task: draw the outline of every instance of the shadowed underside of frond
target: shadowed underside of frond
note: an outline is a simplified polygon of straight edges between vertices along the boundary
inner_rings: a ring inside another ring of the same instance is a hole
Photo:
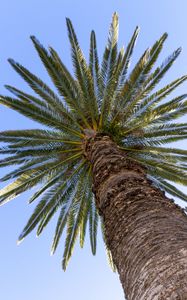
[[[135,29],[126,49],[118,50],[118,17],[116,12],[113,16],[106,47],[100,65],[98,55],[96,37],[94,31],[91,32],[90,41],[89,61],[87,62],[81,49],[71,21],[67,19],[68,36],[70,41],[74,75],[69,72],[57,53],[52,47],[45,49],[33,35],[31,39],[57,91],[55,92],[39,78],[20,64],[9,58],[9,62],[35,93],[35,97],[7,84],[6,87],[14,96],[0,96],[0,103],[41,124],[49,129],[15,130],[0,132],[0,140],[2,144],[0,154],[7,156],[0,160],[0,167],[18,165],[15,169],[1,179],[3,181],[13,179],[14,181],[0,191],[0,205],[4,204],[34,186],[39,187],[28,202],[39,201],[33,213],[18,240],[21,241],[37,226],[37,235],[41,234],[48,223],[58,210],[59,215],[53,240],[51,253],[54,253],[59,243],[62,234],[66,229],[66,237],[63,261],[63,268],[65,269],[73,250],[76,239],[80,237],[80,246],[83,247],[86,233],[88,226],[92,252],[96,254],[96,241],[98,221],[98,215],[92,190],[92,166],[88,159],[86,152],[88,141],[99,135],[109,136],[131,160],[143,165],[147,169],[147,174],[154,184],[171,195],[187,202],[187,196],[176,188],[173,183],[187,185],[187,151],[173,148],[165,148],[163,144],[187,139],[187,123],[175,122],[187,113],[187,94],[171,97],[171,93],[186,80],[187,76],[183,76],[162,87],[155,91],[157,85],[176,60],[181,51],[180,47],[175,51],[158,67],[154,67],[167,37],[166,33],[144,52],[130,73],[129,67],[134,48],[139,32],[139,27]],[[113,264],[109,250],[107,249],[111,264]]]

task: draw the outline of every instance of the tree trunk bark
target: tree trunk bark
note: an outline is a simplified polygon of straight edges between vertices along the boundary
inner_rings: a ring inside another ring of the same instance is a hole
[[[167,198],[163,192],[156,188],[146,176],[146,168],[128,158],[127,154],[121,151],[117,145],[107,136],[99,137],[96,136],[88,142],[85,149],[88,157],[93,167],[93,188],[96,198],[96,204],[100,214],[104,221],[107,246],[111,251],[114,263],[117,268],[127,300],[165,300],[180,299],[187,300],[187,217],[184,211],[170,199]]]

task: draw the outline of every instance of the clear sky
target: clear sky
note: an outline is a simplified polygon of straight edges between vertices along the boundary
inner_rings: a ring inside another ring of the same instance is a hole
[[[161,85],[187,73],[187,41],[186,37],[187,19],[187,0],[159,0],[155,1],[141,0],[117,0],[113,1],[107,0],[26,0],[1,0],[0,7],[1,14],[0,21],[0,94],[7,93],[4,88],[4,84],[10,84],[29,92],[29,89],[7,63],[7,58],[11,57],[18,61],[49,83],[49,80],[44,69],[37,56],[29,39],[29,35],[36,35],[44,45],[52,45],[61,55],[66,65],[71,69],[70,53],[65,22],[65,17],[71,17],[81,45],[88,58],[89,33],[92,29],[96,30],[100,56],[103,50],[106,41],[109,23],[113,12],[118,11],[120,19],[120,44],[126,44],[137,24],[141,29],[134,57],[134,63],[145,49],[149,46],[165,31],[169,32],[169,37],[160,59],[159,63],[179,46],[183,46],[183,52]],[[124,299],[123,292],[118,279],[118,275],[112,273],[106,261],[104,247],[100,237],[98,243],[97,256],[92,257],[88,241],[83,251],[77,246],[66,273],[61,270],[61,258],[63,250],[63,240],[55,256],[50,257],[49,253],[55,223],[55,219],[41,237],[36,239],[34,231],[20,246],[16,246],[16,240],[32,210],[34,206],[27,206],[29,192],[16,199],[7,205],[0,208],[0,298],[4,300],[49,300],[53,299],[58,300],[120,300]],[[28,128],[38,128],[36,124],[10,110],[0,107],[0,130]],[[187,92],[187,83],[176,92],[180,94]],[[178,146],[185,148],[184,142]],[[0,170],[0,175],[4,174],[4,170]]]

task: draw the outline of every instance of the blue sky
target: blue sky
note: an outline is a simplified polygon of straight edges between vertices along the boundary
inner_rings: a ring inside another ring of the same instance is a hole
[[[53,46],[59,53],[67,66],[72,69],[65,21],[65,17],[71,17],[86,57],[88,56],[89,34],[92,29],[96,31],[100,57],[106,41],[109,23],[113,12],[118,11],[120,19],[120,45],[126,45],[136,25],[140,26],[141,30],[134,57],[134,63],[145,49],[149,46],[165,31],[169,32],[169,37],[160,59],[159,63],[175,49],[182,45],[183,51],[176,63],[160,85],[164,84],[182,75],[187,73],[187,41],[186,36],[187,20],[186,16],[187,6],[187,0],[159,0],[155,1],[141,0],[132,1],[118,0],[113,1],[99,0],[92,1],[78,0],[15,0],[1,1],[0,7],[1,11],[0,30],[1,41],[0,46],[0,94],[7,93],[4,88],[4,84],[10,84],[29,91],[26,85],[11,68],[7,62],[7,58],[11,57],[20,62],[50,84],[46,73],[37,56],[29,38],[30,35],[36,35],[43,44]],[[93,300],[97,299],[118,300],[124,299],[123,292],[118,279],[118,275],[112,273],[107,263],[103,244],[99,235],[97,253],[96,257],[92,257],[88,241],[83,251],[77,246],[66,273],[61,270],[61,258],[63,250],[63,240],[55,256],[50,257],[49,251],[55,224],[55,219],[40,238],[36,239],[34,231],[20,246],[16,246],[16,240],[34,207],[28,206],[27,202],[30,191],[0,209],[0,238],[1,242],[0,253],[0,278],[1,282],[0,293],[1,298],[5,300],[49,300],[53,299],[58,300]],[[0,107],[0,131],[7,129],[37,128],[37,124],[25,118],[10,110]],[[181,94],[187,92],[187,84],[185,84],[176,91]],[[184,142],[178,145],[185,148]],[[0,170],[0,175],[4,174],[4,170]]]

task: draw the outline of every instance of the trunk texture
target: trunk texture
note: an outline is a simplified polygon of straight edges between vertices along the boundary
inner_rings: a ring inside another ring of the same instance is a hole
[[[171,200],[166,197],[164,193],[152,185],[152,183],[146,176],[146,169],[130,159],[128,157],[108,136],[96,137],[87,142],[85,150],[89,159],[93,166],[93,190],[96,196],[96,204],[100,214],[103,218],[105,227],[105,232],[107,244],[111,251],[114,263],[116,265],[127,300],[165,300],[180,299],[187,300],[187,217],[184,211]]]

